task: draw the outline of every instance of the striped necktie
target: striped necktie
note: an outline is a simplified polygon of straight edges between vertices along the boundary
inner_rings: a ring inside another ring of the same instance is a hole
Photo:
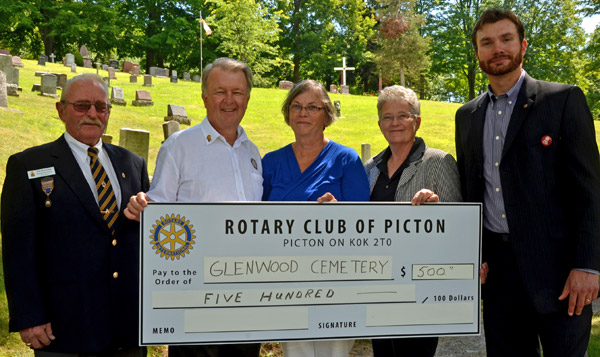
[[[116,200],[112,186],[106,173],[98,158],[98,149],[94,147],[90,147],[88,150],[88,154],[91,158],[90,167],[96,186],[98,194],[98,200],[100,211],[112,234],[114,235],[115,231],[114,224],[119,214]]]

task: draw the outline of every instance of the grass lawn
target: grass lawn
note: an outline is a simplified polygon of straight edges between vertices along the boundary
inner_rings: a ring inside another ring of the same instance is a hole
[[[143,79],[138,77],[138,83],[129,83],[129,74],[117,73],[118,80],[111,80],[111,85],[123,88],[127,107],[114,106],[106,133],[113,136],[113,143],[119,143],[119,132],[120,128],[142,129],[150,132],[150,144],[148,165],[149,175],[154,171],[156,155],[163,140],[162,124],[167,113],[167,104],[174,104],[184,106],[194,125],[200,123],[206,113],[201,98],[201,83],[180,80],[177,84],[170,83],[168,79],[152,78],[154,87],[143,87]],[[54,99],[40,96],[31,90],[34,83],[41,83],[40,77],[33,76],[36,71],[49,71],[57,73],[66,73],[70,79],[74,74],[70,72],[70,67],[49,63],[45,66],[38,66],[35,61],[23,60],[25,67],[20,69],[20,85],[23,89],[19,97],[8,97],[8,106],[21,112],[0,110],[0,136],[7,140],[0,140],[0,184],[4,182],[6,161],[10,155],[30,147],[54,140],[62,134],[64,127],[56,112]],[[340,101],[342,117],[324,132],[329,139],[353,148],[360,154],[362,143],[371,144],[371,154],[375,155],[386,147],[386,143],[377,125],[376,97],[332,94],[331,99]],[[285,145],[293,141],[293,133],[283,120],[281,105],[287,92],[282,90],[255,88],[252,92],[250,103],[242,124],[253,142],[257,145],[262,155]],[[422,123],[418,135],[424,138],[428,145],[454,154],[454,113],[459,108],[459,104],[422,101]],[[17,334],[8,334],[8,316],[2,276],[0,274],[0,356],[31,355],[21,342]],[[136,90],[149,90],[155,104],[151,107],[135,107],[131,105]],[[589,356],[600,356],[600,316],[594,319],[594,329]],[[164,351],[160,348],[151,350],[153,355],[160,356]],[[78,73],[82,71],[96,73],[95,69],[78,68]],[[107,71],[100,70],[98,74],[107,77]],[[596,138],[600,133],[596,122]]]

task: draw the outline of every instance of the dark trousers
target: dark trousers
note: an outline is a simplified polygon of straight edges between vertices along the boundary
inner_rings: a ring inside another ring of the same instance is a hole
[[[48,352],[40,350],[34,350],[35,357],[145,357],[147,354],[147,347],[134,347],[132,348],[121,349],[117,350],[94,354],[71,353]]]
[[[169,357],[230,357],[234,356],[239,357],[259,357],[260,346],[259,342],[254,344],[241,344],[219,345],[192,345],[170,346],[168,348]]]
[[[483,316],[487,356],[492,357],[517,356],[540,356],[540,341],[542,346],[544,357],[585,356],[590,336],[592,312],[591,305],[586,306],[580,316],[567,316],[567,301],[559,312],[547,314],[539,314],[528,299],[512,250],[510,239],[503,240],[484,230],[483,243],[489,266],[489,272],[486,282],[482,287],[483,307]]]
[[[399,357],[403,356],[410,357],[434,357],[438,343],[438,337],[424,337],[422,338],[404,338],[382,339],[373,339],[372,342],[374,357]]]

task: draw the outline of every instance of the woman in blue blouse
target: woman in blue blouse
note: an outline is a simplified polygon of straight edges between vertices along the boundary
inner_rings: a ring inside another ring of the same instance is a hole
[[[324,137],[324,129],[335,121],[333,106],[323,86],[318,81],[306,80],[298,83],[291,89],[281,109],[286,122],[292,129],[296,138],[294,142],[264,156],[262,161],[263,169],[263,201],[320,201],[331,195],[340,201],[369,201],[369,185],[366,172],[359,157],[355,151],[332,141]],[[347,356],[352,347],[353,341],[340,341],[300,342],[281,343],[287,357]]]

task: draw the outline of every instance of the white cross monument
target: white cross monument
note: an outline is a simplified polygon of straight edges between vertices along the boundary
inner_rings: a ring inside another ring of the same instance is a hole
[[[346,67],[346,57],[343,57],[343,62],[342,67],[334,67],[334,70],[338,70],[342,71],[342,94],[347,94],[349,93],[347,89],[346,82],[346,72],[347,70],[351,71],[355,70],[355,67]]]

